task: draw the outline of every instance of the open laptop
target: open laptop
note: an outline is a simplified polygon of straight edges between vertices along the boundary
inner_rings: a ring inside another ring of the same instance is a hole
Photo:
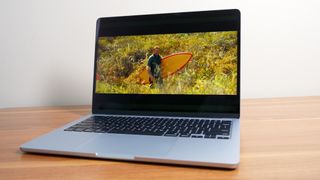
[[[98,18],[97,22],[96,34],[92,113],[40,137],[21,145],[21,150],[27,152],[77,156],[95,158],[191,165],[229,168],[236,168],[239,162],[240,148],[240,19],[240,12],[236,10],[219,10],[215,11],[189,12],[177,13]]]

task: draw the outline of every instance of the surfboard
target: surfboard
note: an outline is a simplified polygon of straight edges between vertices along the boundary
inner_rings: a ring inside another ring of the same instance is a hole
[[[179,53],[171,54],[171,55],[164,57],[161,60],[161,74],[163,79],[168,77],[172,75],[185,67],[186,64],[190,61],[192,57],[192,53],[186,52],[181,52]],[[138,82],[142,84],[150,84],[148,70],[147,72],[146,66],[141,72],[138,77]]]

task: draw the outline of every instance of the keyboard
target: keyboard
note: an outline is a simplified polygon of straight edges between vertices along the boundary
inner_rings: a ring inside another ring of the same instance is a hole
[[[230,133],[232,122],[231,120],[207,119],[192,118],[152,117],[128,116],[115,116],[93,116],[67,128],[63,131],[87,132],[98,133],[125,134],[141,135],[160,136],[174,137],[195,138],[229,139],[231,134]]]

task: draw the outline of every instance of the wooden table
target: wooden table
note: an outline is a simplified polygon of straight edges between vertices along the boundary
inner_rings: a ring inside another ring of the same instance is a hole
[[[227,170],[207,168],[138,163],[80,158],[30,154],[23,153],[18,149],[21,144],[31,139],[61,126],[90,112],[90,106],[56,107],[24,108],[0,109],[0,179],[92,179],[96,178],[103,179],[258,179],[320,179],[320,97],[297,97],[295,98],[260,99],[243,100],[241,112],[241,159],[239,168],[235,170]]]

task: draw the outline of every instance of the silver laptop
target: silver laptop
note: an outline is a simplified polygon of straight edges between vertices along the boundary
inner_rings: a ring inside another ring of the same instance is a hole
[[[229,168],[236,168],[239,163],[240,145],[240,12],[236,10],[219,10],[215,11],[190,12],[101,18],[97,19],[96,34],[92,113],[55,130],[21,145],[21,150],[25,152],[78,156],[94,158],[149,162]]]

